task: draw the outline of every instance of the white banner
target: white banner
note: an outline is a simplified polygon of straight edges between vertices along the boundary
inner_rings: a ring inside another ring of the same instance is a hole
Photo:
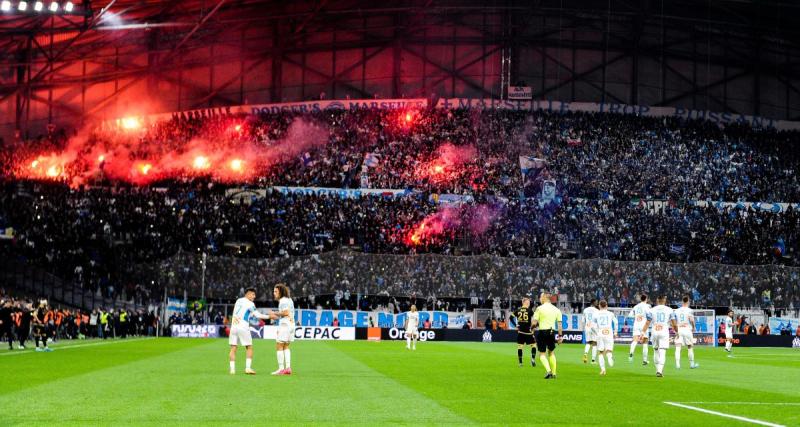
[[[355,327],[318,327],[296,326],[294,336],[296,340],[343,340],[350,341],[355,340]],[[275,340],[277,336],[278,327],[273,325],[263,327],[263,338],[268,339]]]
[[[216,338],[220,336],[219,332],[221,327],[217,325],[172,325],[171,330],[171,337],[190,338]]]
[[[528,86],[508,86],[508,99],[513,100],[531,100],[533,96],[532,88]]]
[[[336,196],[340,198],[360,198],[367,195],[374,196],[397,197],[410,194],[410,191],[398,189],[348,189],[334,188],[312,187],[299,187],[277,186],[271,188],[284,194],[326,195],[331,196]]]
[[[791,206],[793,210],[797,211],[800,207],[800,203],[777,203],[755,202],[733,202],[711,201],[693,200],[688,203],[696,206],[703,207],[712,206],[720,210],[727,208],[746,209],[751,208],[756,211],[766,211],[776,213],[785,212]]]
[[[780,335],[783,330],[788,330],[788,335],[795,335],[799,327],[800,329],[800,319],[795,318],[769,317],[769,326],[770,334],[775,335]]]
[[[295,187],[282,186],[278,187],[270,187],[271,190],[284,194],[317,195],[323,195],[334,196],[342,199],[347,198],[355,199],[367,196],[400,197],[411,194],[409,190],[391,189],[346,189],[334,188],[312,187]],[[242,201],[248,205],[254,199],[260,199],[266,197],[267,189],[237,188],[231,188],[226,190],[226,197],[232,198],[234,203],[238,203]]]
[[[699,119],[721,124],[739,123],[758,128],[769,128],[781,130],[800,130],[800,122],[774,119],[758,116],[751,116],[734,113],[698,110],[681,107],[669,107],[588,102],[567,102],[547,100],[532,100],[530,94],[523,99],[512,99],[505,100],[477,98],[440,98],[435,108],[454,109],[498,109],[520,111],[539,111],[562,112],[575,111],[638,115],[652,117],[678,117],[686,119]],[[390,110],[421,109],[428,107],[428,101],[424,99],[362,99],[358,100],[324,100],[300,102],[232,106],[167,113],[155,114],[137,117],[145,122],[169,119],[176,114],[211,116],[227,114],[275,114],[283,112],[304,113],[324,111],[378,109]],[[526,95],[525,87],[509,87],[509,97]],[[121,117],[104,122],[112,127]],[[518,92],[522,95],[516,94],[519,88],[524,89]]]
[[[214,116],[228,114],[277,114],[282,112],[303,113],[310,113],[324,111],[349,110],[376,109],[392,110],[399,109],[422,109],[427,107],[427,99],[421,98],[412,99],[365,99],[343,100],[320,100],[301,102],[278,103],[232,106],[183,111],[184,114],[191,115]],[[149,115],[143,118],[151,120],[160,120],[169,119],[175,112]]]
[[[678,117],[686,119],[701,119],[720,124],[746,124],[758,128],[772,128],[780,130],[800,130],[800,122],[794,121],[777,120],[758,116],[750,116],[733,113],[689,109],[681,107],[653,107],[642,105],[634,105],[607,103],[583,102],[567,102],[547,100],[505,100],[474,98],[441,98],[435,108],[454,109],[482,109],[524,111],[542,111],[566,113],[572,111],[638,115],[652,117]]]

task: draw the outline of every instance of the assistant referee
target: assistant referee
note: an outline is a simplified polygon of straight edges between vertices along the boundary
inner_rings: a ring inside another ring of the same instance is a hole
[[[534,326],[538,326],[538,330],[536,333],[536,341],[541,361],[547,372],[545,379],[556,379],[557,363],[555,354],[556,340],[555,330],[557,324],[558,332],[558,343],[562,343],[563,328],[561,320],[563,315],[560,310],[550,303],[550,294],[545,292],[540,295],[540,306],[536,308],[533,316]]]

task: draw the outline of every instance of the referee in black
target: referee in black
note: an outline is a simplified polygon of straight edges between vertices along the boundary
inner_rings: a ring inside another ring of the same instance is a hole
[[[517,326],[517,352],[519,367],[523,367],[523,352],[526,345],[530,346],[531,352],[531,366],[536,367],[536,346],[535,348],[536,341],[533,335],[532,323],[534,311],[530,306],[530,298],[524,297],[522,300],[522,305],[512,314],[516,320]]]

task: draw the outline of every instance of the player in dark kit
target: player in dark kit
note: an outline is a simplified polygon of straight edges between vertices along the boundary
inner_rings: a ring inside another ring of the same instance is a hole
[[[8,300],[0,302],[0,337],[1,337],[8,342],[9,350],[13,350],[13,335],[14,315],[14,311],[11,300]]]
[[[536,343],[531,325],[534,311],[530,306],[530,298],[526,297],[522,301],[522,306],[515,311],[512,315],[516,320],[517,324],[517,353],[519,366],[523,367],[523,352],[526,345],[530,346],[531,350],[531,366],[535,367],[536,349]]]
[[[30,308],[27,303],[23,303],[17,312],[17,333],[19,341],[19,349],[24,350],[25,348],[25,343],[28,339],[30,334],[32,318],[32,314]]]
[[[47,324],[49,320],[47,301],[45,300],[41,300],[39,306],[34,310],[33,315],[34,337],[37,352],[45,351],[48,352],[53,350],[48,347],[47,341],[48,339],[47,328]],[[42,343],[42,348],[39,347],[40,340]]]

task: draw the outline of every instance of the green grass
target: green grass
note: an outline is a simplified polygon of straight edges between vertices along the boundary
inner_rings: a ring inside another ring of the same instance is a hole
[[[684,350],[683,370],[675,370],[672,348],[669,353],[664,379],[655,378],[653,366],[642,367],[639,354],[634,364],[627,361],[626,347],[617,347],[616,364],[605,378],[598,375],[599,367],[581,363],[582,346],[566,345],[558,347],[558,380],[543,381],[543,368],[517,367],[515,344],[453,343],[420,343],[416,352],[406,351],[402,342],[296,342],[292,345],[293,377],[270,377],[276,365],[273,342],[256,341],[254,367],[260,374],[253,377],[243,375],[244,352],[240,349],[237,376],[228,375],[227,340],[179,339],[163,338],[105,342],[61,342],[51,354],[0,350],[0,425],[58,425],[277,424],[361,424],[468,425],[472,424],[525,425],[744,425],[748,423],[667,405],[662,402],[695,402],[691,406],[783,425],[800,425],[800,350],[736,348],[734,359],[726,358],[722,349],[698,348],[696,357],[701,369],[689,370]],[[745,401],[759,405],[727,403]]]

